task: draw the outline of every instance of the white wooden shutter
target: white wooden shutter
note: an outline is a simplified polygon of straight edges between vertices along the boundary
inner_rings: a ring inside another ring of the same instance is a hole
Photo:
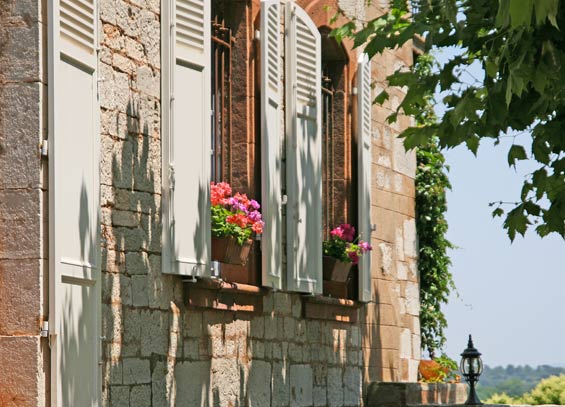
[[[49,328],[51,351],[51,405],[55,407],[77,405],[99,406],[101,393],[100,372],[100,317],[101,297],[100,292],[99,173],[99,109],[97,97],[97,36],[97,0],[55,0],[48,3],[48,59],[49,187]]]
[[[372,157],[371,148],[372,140],[371,131],[372,127],[371,118],[372,105],[371,84],[371,63],[366,54],[362,54],[358,61],[358,67],[357,84],[358,92],[357,96],[358,116],[357,136],[358,152],[358,223],[361,239],[371,243],[371,233],[372,229],[371,218],[371,177]],[[361,256],[358,267],[359,271],[359,301],[371,301],[371,252]]]
[[[313,293],[322,293],[322,184],[321,161],[322,150],[321,131],[321,44],[320,35],[315,25],[304,10],[291,1],[286,8],[286,67],[287,167],[287,252],[288,290]]]
[[[280,0],[262,0],[261,6],[261,149],[262,213],[265,221],[265,225],[261,241],[262,259],[262,285],[282,289],[282,280],[281,275],[282,263],[281,176],[281,133],[282,121],[281,107],[282,97],[280,67],[281,62],[280,13]]]
[[[167,273],[196,276],[210,276],[210,247],[211,233],[209,191],[211,156],[211,144],[210,45],[210,0],[162,0],[162,19],[163,118],[163,263],[163,272]]]

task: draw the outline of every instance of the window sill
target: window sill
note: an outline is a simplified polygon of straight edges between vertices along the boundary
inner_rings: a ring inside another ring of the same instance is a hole
[[[200,279],[195,282],[191,282],[185,283],[185,304],[191,307],[204,308],[208,308],[220,310],[240,312],[262,312],[263,295],[268,291],[259,287],[246,284],[226,282],[220,279]]]
[[[321,296],[315,296],[311,297],[304,297],[303,301],[305,318],[326,320],[349,323],[356,323],[358,319],[358,310],[362,304],[352,300]]]

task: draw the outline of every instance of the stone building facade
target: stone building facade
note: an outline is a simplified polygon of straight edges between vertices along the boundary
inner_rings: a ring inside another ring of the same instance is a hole
[[[62,7],[85,4],[96,4],[96,92],[99,110],[94,128],[98,161],[99,197],[98,203],[99,245],[87,246],[94,259],[99,258],[99,274],[91,278],[101,285],[90,300],[97,311],[99,334],[95,339],[78,336],[68,343],[54,336],[53,289],[57,277],[52,269],[50,230],[56,220],[49,217],[53,178],[48,177],[55,158],[43,141],[58,135],[49,133],[50,105],[50,46],[51,0],[4,0],[0,5],[0,406],[201,406],[360,406],[371,381],[416,381],[420,356],[417,239],[415,227],[415,154],[406,152],[397,136],[412,120],[402,116],[397,124],[390,125],[385,120],[402,96],[401,90],[390,88],[390,103],[372,107],[371,222],[377,226],[372,235],[371,300],[360,302],[350,285],[343,296],[311,295],[262,287],[259,243],[255,243],[247,270],[223,268],[221,279],[188,278],[168,273],[163,264],[163,124],[162,7],[169,2],[156,0],[61,0]],[[229,181],[236,190],[260,197],[260,123],[259,48],[257,44],[261,6],[258,0],[212,1],[218,19],[232,20],[232,85],[231,130]],[[334,91],[341,108],[332,119],[334,127],[344,129],[332,158],[335,162],[333,211],[327,223],[355,222],[356,212],[348,198],[354,195],[356,176],[354,146],[355,121],[352,110],[359,52],[345,44],[346,55]],[[383,13],[386,1],[339,0],[297,1],[321,32],[329,27],[333,11],[339,7],[347,17],[365,20]],[[385,87],[385,77],[395,69],[412,64],[411,46],[375,57],[372,63],[373,95]],[[70,376],[64,370],[87,354],[95,355],[100,375]],[[92,398],[82,399],[86,376],[96,383]],[[80,305],[70,304],[68,318]]]

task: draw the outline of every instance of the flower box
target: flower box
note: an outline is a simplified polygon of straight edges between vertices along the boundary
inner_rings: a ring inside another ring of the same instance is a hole
[[[246,240],[243,245],[239,245],[236,239],[228,236],[229,237],[212,237],[212,260],[224,263],[238,265],[245,265],[247,261],[253,243],[251,239]]]
[[[343,262],[335,258],[328,256],[323,256],[323,279],[327,281],[341,282],[345,282],[348,280],[352,264],[351,262]]]

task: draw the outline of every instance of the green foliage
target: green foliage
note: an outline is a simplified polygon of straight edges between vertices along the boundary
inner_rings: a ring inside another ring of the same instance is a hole
[[[516,398],[521,396],[525,393],[531,391],[541,380],[551,376],[565,374],[565,369],[546,365],[542,365],[535,368],[528,366],[517,366],[509,365],[506,367],[499,366],[492,368],[486,365],[477,388],[477,391],[480,398],[484,400],[488,399],[496,394],[500,395],[504,394],[510,397]]]
[[[504,393],[499,393],[492,395],[489,399],[485,401],[488,404],[517,404],[540,405],[549,405],[547,404],[561,405],[565,405],[565,375],[561,375],[559,376],[552,376],[542,380],[535,387],[532,391],[524,394],[520,397],[512,397]]]
[[[419,78],[415,71],[398,71],[387,78],[391,86],[407,86],[406,96],[389,120],[395,120],[400,111],[412,116],[418,114],[430,90],[441,91],[447,111],[439,121],[426,123],[406,130],[403,134],[406,148],[428,146],[435,138],[440,148],[452,147],[463,144],[475,154],[483,138],[496,139],[509,132],[532,132],[531,146],[512,146],[508,155],[508,164],[513,165],[520,160],[530,158],[538,162],[538,168],[525,179],[520,197],[514,203],[497,205],[493,216],[505,216],[504,227],[512,240],[533,226],[540,236],[556,232],[565,238],[565,138],[561,135],[565,122],[565,18],[564,2],[557,0],[418,0],[419,12],[410,17],[407,1],[393,0],[388,13],[359,25],[350,23],[334,31],[337,38],[352,37],[356,46],[363,46],[370,57],[385,50],[404,45],[416,35],[424,35],[426,51],[451,47],[457,47],[461,52],[425,78]],[[486,75],[469,83],[467,72],[472,64],[480,64]],[[379,102],[386,100],[385,94],[380,96]]]
[[[419,240],[419,260],[418,265],[420,276],[420,296],[421,306],[420,317],[422,346],[433,357],[436,350],[441,349],[445,342],[444,330],[448,325],[441,306],[447,303],[450,292],[455,288],[452,276],[449,270],[451,262],[446,250],[455,247],[446,239],[448,225],[444,215],[447,210],[446,189],[451,188],[447,174],[448,168],[445,163],[445,159],[439,149],[437,138],[431,138],[427,143],[420,146],[416,151],[417,162],[416,179],[416,223]],[[432,96],[429,90],[421,100],[421,106],[416,115],[416,120],[419,125],[433,125],[436,121],[431,104]],[[424,81],[430,75],[432,70],[433,60],[430,56],[424,56],[419,58],[413,69],[419,80]]]
[[[252,236],[252,231],[250,227],[242,227],[234,223],[226,222],[226,218],[234,214],[232,211],[223,206],[217,205],[211,205],[211,226],[212,236],[217,237],[224,237],[231,236],[235,238],[240,246]]]
[[[543,380],[530,392],[525,394],[522,398],[524,404],[536,405],[549,404],[565,405],[565,375],[561,375],[559,376],[553,376]]]

